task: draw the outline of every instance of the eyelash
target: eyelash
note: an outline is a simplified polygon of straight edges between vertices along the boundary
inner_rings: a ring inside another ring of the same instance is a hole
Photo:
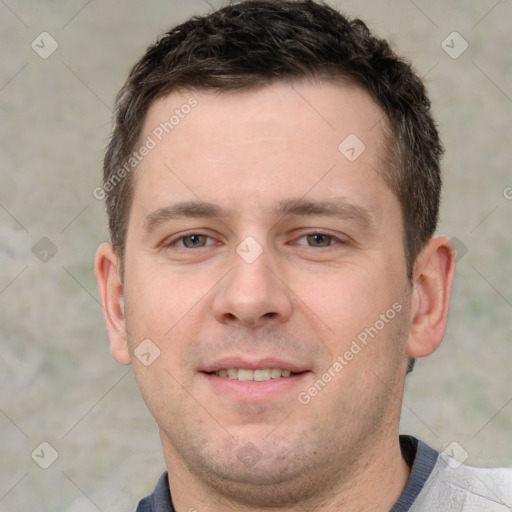
[[[338,237],[330,233],[322,231],[311,231],[301,235],[301,236],[295,239],[295,242],[302,239],[306,238],[310,236],[319,235],[329,237],[332,243],[330,243],[326,246],[320,247],[316,247],[308,245],[308,247],[320,249],[330,247],[337,244],[344,244],[345,242]],[[208,235],[204,233],[198,232],[190,232],[182,235],[165,243],[165,247],[170,248],[168,247],[178,246],[179,243],[184,241],[187,238],[195,236],[205,237],[210,240],[214,239]],[[183,245],[179,246],[180,249],[192,250],[195,248],[186,247]],[[204,245],[197,248],[203,248],[210,245],[215,245],[215,243],[207,243]],[[297,244],[300,245],[307,245],[305,244]]]
[[[339,238],[330,233],[325,232],[321,231],[313,231],[306,233],[301,236],[297,239],[295,240],[299,240],[312,236],[319,235],[330,238],[331,242],[335,242],[334,243],[330,243],[326,246],[322,247],[315,247],[308,245],[308,247],[316,248],[321,249],[319,248],[324,248],[331,247],[337,243],[343,243],[343,241]]]
[[[213,238],[206,234],[199,232],[192,232],[185,234],[181,235],[178,237],[170,240],[164,244],[167,248],[175,246],[177,246],[179,242],[183,242],[184,239],[196,236],[206,237],[208,239],[213,240]],[[178,248],[182,249],[186,249],[190,250],[193,248],[184,247],[186,246],[182,245]],[[208,243],[204,246],[198,247],[201,248],[210,245],[215,245],[211,243],[209,245]]]

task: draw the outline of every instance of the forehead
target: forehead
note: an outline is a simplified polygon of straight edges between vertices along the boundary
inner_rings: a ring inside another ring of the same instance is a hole
[[[135,175],[134,203],[142,201],[146,210],[171,201],[195,199],[213,200],[231,207],[247,208],[251,205],[262,209],[287,197],[318,196],[324,199],[331,193],[344,195],[343,185],[352,193],[358,188],[367,201],[376,200],[386,185],[380,176],[385,164],[386,147],[388,143],[385,115],[369,94],[357,87],[327,82],[278,83],[261,88],[236,92],[187,91],[172,94],[152,103],[145,120],[140,143],[152,147],[141,161]]]

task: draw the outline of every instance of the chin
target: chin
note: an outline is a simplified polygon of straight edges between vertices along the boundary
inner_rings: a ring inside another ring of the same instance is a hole
[[[314,496],[319,487],[334,477],[331,469],[339,458],[333,449],[318,439],[314,432],[298,434],[293,437],[283,430],[279,438],[275,433],[269,436],[271,430],[258,428],[258,437],[253,437],[245,431],[245,436],[238,438],[225,435],[216,439],[187,439],[188,443],[179,443],[179,453],[189,470],[199,478],[205,486],[226,498],[242,505],[263,508],[284,507],[291,506],[299,500],[306,501]]]

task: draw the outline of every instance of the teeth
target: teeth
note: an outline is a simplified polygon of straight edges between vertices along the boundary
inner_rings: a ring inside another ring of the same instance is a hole
[[[273,379],[280,378],[282,374],[282,370],[280,369],[272,369],[271,372],[271,378]]]
[[[215,372],[215,375],[241,381],[255,381],[260,382],[283,377],[289,377],[293,374],[288,370],[282,370],[278,368],[268,369],[258,369],[254,370],[248,369],[235,369],[232,368],[228,369],[222,369]]]
[[[238,380],[241,381],[250,381],[254,380],[254,371],[249,369],[239,369],[238,372]]]
[[[270,380],[271,378],[271,373],[270,369],[257,369],[259,370],[254,370],[253,374],[254,374],[253,380],[256,381],[263,381]]]

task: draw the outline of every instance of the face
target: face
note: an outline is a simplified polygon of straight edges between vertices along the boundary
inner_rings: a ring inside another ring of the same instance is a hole
[[[382,112],[366,93],[357,88],[320,82],[289,85],[280,83],[254,91],[235,93],[177,93],[152,104],[140,143],[155,142],[138,167],[127,235],[123,294],[127,336],[126,347],[112,351],[120,361],[130,356],[141,392],[159,426],[168,468],[188,468],[197,480],[248,496],[260,484],[293,485],[298,497],[365,462],[363,454],[387,436],[396,437],[406,358],[405,348],[409,332],[411,292],[402,243],[403,227],[399,202],[381,177],[386,143]],[[167,134],[161,127],[178,109],[179,117]]]

